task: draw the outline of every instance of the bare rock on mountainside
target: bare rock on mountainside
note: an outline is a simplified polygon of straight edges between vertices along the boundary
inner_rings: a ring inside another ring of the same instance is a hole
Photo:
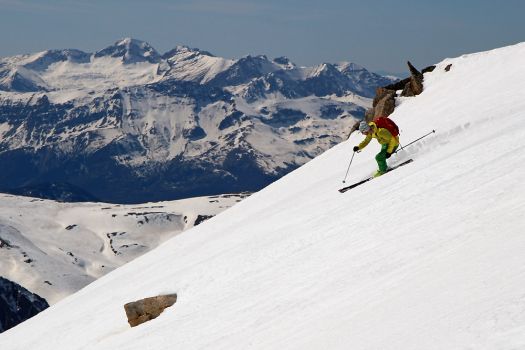
[[[394,112],[395,106],[395,99],[397,95],[397,91],[402,90],[399,96],[408,97],[415,96],[421,94],[423,90],[423,85],[424,73],[431,72],[435,69],[435,66],[431,66],[424,68],[420,73],[408,60],[407,64],[411,75],[410,77],[383,87],[376,88],[376,94],[373,100],[373,107],[365,112],[365,119],[368,123],[375,118],[381,116],[388,116]],[[352,128],[351,133],[357,129],[357,124]]]
[[[49,306],[46,300],[15,283],[0,276],[0,333],[1,333],[32,317],[45,309],[49,307]],[[0,248],[4,242],[0,240]],[[7,242],[4,246],[10,247]]]
[[[177,301],[177,294],[168,294],[170,295],[165,295],[147,298],[133,302],[128,303],[124,305],[125,310],[130,326],[134,327],[157,317],[168,307],[172,306]]]
[[[383,88],[376,88],[376,97],[373,104],[374,108],[374,113],[373,117],[383,116],[387,116],[393,113],[395,106],[395,99],[396,91],[390,90]]]
[[[400,96],[415,96],[420,94],[423,90],[423,73],[419,72],[409,61],[407,62],[411,75],[408,82],[405,86]]]

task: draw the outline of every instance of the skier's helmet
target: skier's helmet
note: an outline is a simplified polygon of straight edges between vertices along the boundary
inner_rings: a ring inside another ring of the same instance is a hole
[[[367,122],[363,121],[361,121],[359,125],[359,131],[362,133],[367,133],[371,129]]]

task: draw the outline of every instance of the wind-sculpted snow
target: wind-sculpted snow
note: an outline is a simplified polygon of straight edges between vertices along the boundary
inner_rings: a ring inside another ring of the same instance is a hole
[[[42,188],[43,184],[72,185],[101,200],[110,202],[133,203],[260,189],[342,141],[354,123],[363,116],[375,88],[390,83],[391,79],[368,72],[363,68],[350,70],[350,64],[340,65],[324,64],[311,68],[298,67],[283,56],[271,61],[265,56],[246,56],[236,60],[216,57],[205,51],[179,46],[161,56],[149,44],[133,39],[124,39],[93,54],[71,49],[45,51],[40,53],[0,59],[0,163],[10,163],[9,170],[0,173],[0,189],[18,194],[21,188]]]

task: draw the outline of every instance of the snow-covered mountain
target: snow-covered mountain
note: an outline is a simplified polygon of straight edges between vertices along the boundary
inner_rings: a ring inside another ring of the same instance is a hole
[[[525,146],[525,127],[522,116],[525,105],[521,87],[525,77],[525,43],[441,61],[432,73],[425,73],[424,92],[416,97],[401,98],[392,117],[401,128],[401,144],[406,144],[433,129],[437,132],[390,158],[391,165],[413,157],[414,162],[343,194],[338,192],[354,145],[363,138],[357,134],[230,209],[168,241],[161,246],[105,276],[33,318],[1,335],[2,349],[181,349],[438,349],[521,349],[525,347],[525,236],[523,232],[525,205],[525,169],[522,150]],[[165,293],[177,293],[177,302],[154,320],[130,329],[122,306],[128,302]],[[371,144],[354,158],[347,182],[360,180],[374,172],[378,144]]]
[[[234,194],[137,205],[118,205],[102,203],[62,203],[34,198],[0,194],[0,256],[1,276],[26,288],[52,304],[77,291],[98,278],[154,248],[166,240],[214,216],[245,198],[249,194]]]
[[[263,55],[229,59],[216,57],[206,51],[180,46],[162,55],[147,43],[133,39],[125,39],[94,53],[87,53],[77,50],[55,50],[0,59],[0,164],[10,163],[9,169],[0,173],[0,189],[11,191],[20,188],[42,187],[42,183],[60,186],[67,184],[80,189],[103,201],[135,203],[259,189],[345,139],[350,128],[369,106],[376,87],[388,84],[393,81],[352,64],[322,64],[316,67],[298,67],[284,56],[272,60]]]
[[[161,62],[161,56],[152,46],[145,42],[136,39],[126,38],[106,48],[95,53],[93,58],[104,58],[108,57],[119,58],[126,64],[142,62],[150,62],[148,63],[156,64]]]

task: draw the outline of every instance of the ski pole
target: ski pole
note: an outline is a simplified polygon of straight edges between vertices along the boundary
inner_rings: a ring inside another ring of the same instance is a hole
[[[401,150],[403,150],[410,145],[428,136],[433,133],[435,133],[435,130],[432,130],[432,131],[425,135],[411,142],[403,147],[404,146],[400,147],[402,148],[400,149],[393,153],[396,153],[400,151]]]
[[[343,181],[344,184],[347,177],[349,170],[353,160],[354,156],[356,152],[354,151],[352,155],[351,159],[346,172],[345,177]]]

